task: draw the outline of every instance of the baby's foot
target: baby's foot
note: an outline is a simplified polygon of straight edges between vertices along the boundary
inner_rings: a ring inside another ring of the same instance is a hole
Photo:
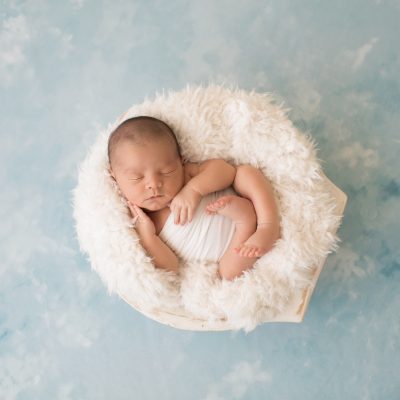
[[[257,227],[256,231],[252,234],[246,242],[239,246],[233,249],[239,255],[245,257],[260,257],[269,251],[271,243],[271,230],[270,223],[259,223]]]
[[[237,223],[248,222],[252,218],[248,216],[254,213],[254,209],[250,201],[244,198],[234,195],[227,195],[221,197],[214,201],[208,204],[205,209],[206,214],[211,215],[219,214],[227,217],[231,219]]]
[[[218,213],[219,215],[219,211],[225,207],[226,205],[230,203],[232,199],[230,198],[234,196],[223,196],[212,202],[211,202],[206,206],[205,211],[208,215],[214,215]]]

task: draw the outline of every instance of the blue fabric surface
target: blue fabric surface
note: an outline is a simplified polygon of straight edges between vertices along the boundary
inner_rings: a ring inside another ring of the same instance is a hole
[[[400,34],[400,2],[393,0],[307,1],[210,1],[95,1],[83,0],[30,2],[6,0],[0,6],[0,151],[1,155],[0,294],[0,399],[206,399],[399,399],[400,335],[400,251],[399,247],[400,183],[400,54],[397,41]],[[196,333],[176,330],[147,319],[116,297],[111,298],[79,248],[75,235],[70,192],[76,186],[77,166],[100,130],[133,104],[164,89],[180,89],[188,83],[211,83],[235,84],[244,89],[275,93],[291,109],[290,116],[297,127],[315,138],[325,174],[349,196],[344,222],[338,233],[342,240],[339,252],[328,257],[303,324],[264,324],[246,336],[243,332]]]

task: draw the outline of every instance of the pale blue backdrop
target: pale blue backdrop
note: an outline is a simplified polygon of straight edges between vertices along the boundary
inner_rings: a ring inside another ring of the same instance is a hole
[[[1,178],[0,361],[0,398],[7,400],[49,399],[70,400],[192,399],[207,400],[256,399],[330,399],[400,400],[400,249],[400,113],[400,0],[295,1],[289,0],[184,1],[4,0],[0,1],[0,69],[1,111],[0,126]],[[147,319],[115,296],[109,297],[102,283],[79,250],[72,217],[71,192],[77,182],[77,168],[99,131],[134,103],[165,89],[181,89],[186,83],[229,83],[247,89],[273,92],[291,108],[290,117],[302,131],[309,131],[318,143],[318,151],[325,173],[350,196],[340,233],[341,249],[327,260],[303,324],[264,324],[249,334],[228,332],[202,333],[179,331]]]

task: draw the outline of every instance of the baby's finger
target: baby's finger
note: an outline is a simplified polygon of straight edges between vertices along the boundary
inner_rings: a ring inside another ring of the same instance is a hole
[[[179,207],[175,207],[173,211],[174,213],[174,223],[177,224],[179,223],[180,213],[180,209]]]
[[[134,216],[132,217],[136,216],[136,213],[132,204],[132,202],[131,204],[128,200],[128,203],[127,203],[132,216]]]
[[[143,217],[147,216],[146,215],[142,209],[135,204],[133,205],[134,207],[134,209],[136,213],[139,217],[139,218]]]
[[[129,201],[128,204],[128,205],[132,219],[131,218],[131,223],[135,226],[137,221],[139,217],[133,206]]]
[[[193,218],[193,210],[191,207],[188,211],[188,222],[191,222]]]
[[[142,220],[140,219],[145,220],[147,216],[142,209],[135,204],[133,204],[133,207],[135,212],[135,216],[137,216],[137,219]]]
[[[180,215],[180,224],[183,225],[186,223],[187,217],[187,209],[184,207],[182,207]]]

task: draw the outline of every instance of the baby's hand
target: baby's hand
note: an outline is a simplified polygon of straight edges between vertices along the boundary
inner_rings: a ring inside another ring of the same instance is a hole
[[[139,207],[133,204],[128,201],[128,205],[133,219],[134,226],[136,230],[141,238],[148,237],[156,235],[156,230],[153,222],[143,210]]]
[[[171,202],[170,207],[171,211],[174,215],[174,223],[183,225],[187,222],[191,222],[196,209],[201,201],[202,195],[198,192],[186,184],[179,193],[175,196]]]

